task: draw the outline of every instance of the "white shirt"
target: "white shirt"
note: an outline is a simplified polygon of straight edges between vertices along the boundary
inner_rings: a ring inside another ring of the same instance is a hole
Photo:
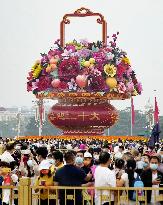
[[[159,190],[155,191],[152,191],[151,199],[151,203],[156,205],[160,203],[155,202],[155,196],[159,196]],[[153,174],[152,172],[152,181],[156,180],[158,176],[157,171],[156,174]],[[154,187],[155,188],[159,188],[159,185],[152,185],[152,189]]]
[[[95,172],[95,187],[116,187],[116,181],[115,172],[110,170],[109,168],[105,167],[103,167],[99,165],[96,169]],[[102,200],[100,196],[102,195],[111,196],[111,201],[114,201],[114,195],[112,192],[110,195],[110,191],[105,190],[101,191],[97,191],[96,189],[95,194],[95,205],[100,205],[105,203],[109,201],[110,200],[104,199]]]
[[[5,162],[10,163],[16,160],[14,160],[14,159],[8,151],[5,151],[0,157],[1,161]]]

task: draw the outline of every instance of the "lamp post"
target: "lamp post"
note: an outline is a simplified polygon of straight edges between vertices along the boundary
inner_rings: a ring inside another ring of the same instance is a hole
[[[149,99],[145,106],[145,117],[146,115],[147,127],[146,125],[147,129],[147,134],[148,136],[150,132],[151,133],[152,128],[154,124],[154,112],[153,107],[150,101],[150,99]]]
[[[17,136],[19,137],[20,136],[21,128],[21,108],[18,108],[18,112],[16,118],[17,116]]]
[[[45,116],[44,101],[41,99],[34,101],[36,105],[35,112],[35,119],[36,123],[38,123],[39,132],[39,136],[43,135],[42,134],[43,128],[43,123],[45,120]]]

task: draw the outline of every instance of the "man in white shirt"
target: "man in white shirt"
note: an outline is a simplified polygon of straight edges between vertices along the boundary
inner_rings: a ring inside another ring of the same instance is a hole
[[[108,167],[111,161],[110,156],[110,154],[106,152],[102,152],[99,157],[99,161],[100,165],[96,168],[95,173],[95,187],[116,187],[116,179],[115,172],[110,170]],[[106,190],[96,190],[95,193],[95,205],[105,205],[114,204],[114,192]],[[111,200],[111,204],[110,202]]]

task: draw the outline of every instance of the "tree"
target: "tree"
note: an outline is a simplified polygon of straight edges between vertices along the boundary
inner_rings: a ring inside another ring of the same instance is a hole
[[[110,128],[110,135],[117,136],[126,136],[131,134],[131,119],[130,108],[126,108],[125,110],[119,111],[119,121],[115,125]],[[133,135],[137,136],[138,135],[145,135],[145,129],[146,123],[145,114],[141,113],[143,112],[139,110],[135,110],[135,125],[133,127]]]
[[[35,120],[35,117],[31,117],[29,121],[26,126],[25,136],[38,136],[39,132],[38,124]],[[46,119],[43,125],[43,130],[42,135],[44,136],[53,135],[51,136],[56,135],[60,135],[61,133],[61,131],[53,126],[48,120],[46,116]]]

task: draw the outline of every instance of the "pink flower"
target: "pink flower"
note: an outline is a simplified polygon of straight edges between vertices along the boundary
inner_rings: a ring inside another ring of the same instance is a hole
[[[29,81],[33,79],[32,71],[28,73],[29,75],[30,76],[26,78],[29,80]]]
[[[59,56],[57,57],[61,58],[62,51],[57,49],[53,49],[55,50],[50,50],[48,53],[48,58],[50,59],[55,56]]]
[[[38,88],[38,85],[39,79],[36,79],[36,81],[32,82],[32,90],[34,90]]]
[[[131,81],[127,83],[126,86],[128,91],[131,92],[134,90],[134,86],[133,81],[132,83]]]
[[[118,85],[118,89],[119,93],[125,93],[126,89],[126,87],[124,83],[122,82],[121,81]]]
[[[126,69],[126,68],[121,62],[118,66],[117,64],[117,74],[118,78],[122,78],[124,73],[125,73]]]
[[[32,82],[27,82],[27,90],[28,92],[32,91]]]
[[[137,85],[138,93],[142,94],[141,93],[143,89],[142,90],[142,85],[139,81]]]
[[[79,59],[75,57],[71,57],[67,59],[64,59],[60,64],[58,68],[58,72],[59,78],[63,81],[67,81],[65,82],[71,81],[71,79],[76,77],[78,74],[80,70],[80,66],[78,60]]]
[[[69,51],[71,50],[71,52],[75,52],[76,50],[74,45],[66,45],[66,50]]]
[[[106,61],[107,57],[107,56],[104,52],[100,51],[101,52],[94,52],[93,55],[93,59],[94,57],[97,63],[102,63]]]
[[[132,72],[132,68],[131,67],[128,67],[127,71],[126,69],[126,73],[127,77],[130,77]]]

